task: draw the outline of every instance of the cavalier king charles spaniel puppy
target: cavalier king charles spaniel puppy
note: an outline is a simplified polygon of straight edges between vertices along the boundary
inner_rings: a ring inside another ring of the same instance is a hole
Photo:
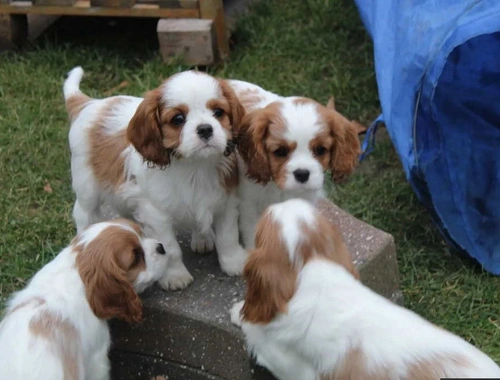
[[[500,368],[485,354],[459,337],[430,323],[416,314],[387,300],[362,284],[340,233],[311,203],[301,199],[293,199],[270,206],[264,213],[257,226],[255,248],[251,251],[244,271],[247,287],[244,301],[235,304],[231,311],[231,322],[241,326],[250,350],[259,364],[269,369],[279,380],[336,380],[353,379],[424,380],[459,377],[500,377]]]
[[[169,259],[161,243],[144,237],[139,226],[122,218],[92,225],[82,232],[50,262],[43,267],[30,281],[26,288],[14,294],[8,304],[4,318],[0,325],[0,379],[19,380],[23,379],[42,380],[100,380],[109,379],[109,367],[108,350],[111,342],[107,319],[116,318],[132,323],[142,321],[142,304],[137,294],[161,278]]]
[[[356,124],[348,120],[334,109],[333,97],[326,107],[308,98],[296,97],[281,97],[250,83],[234,80],[229,81],[247,112],[241,126],[238,146],[240,171],[239,195],[241,200],[240,211],[240,227],[245,248],[252,249],[254,240],[256,224],[263,210],[271,204],[295,197],[314,201],[323,195],[324,172],[330,169],[332,178],[336,182],[340,182],[350,175],[355,168],[360,150]]]
[[[82,67],[77,67],[69,73],[64,85],[66,107],[71,121],[70,140],[72,182],[76,197],[73,213],[78,231],[102,219],[101,204],[111,205],[120,216],[130,218],[141,224],[147,235],[161,241],[173,258],[160,282],[163,289],[182,289],[194,280],[183,263],[181,249],[175,235],[175,229],[179,228],[191,230],[191,249],[197,252],[209,252],[216,248],[222,270],[229,275],[240,275],[248,254],[239,243],[237,186],[238,178],[235,144],[238,128],[245,112],[231,87],[224,81],[200,72],[186,71],[171,76],[157,88],[145,94],[144,98],[128,96],[117,96],[101,99],[92,99],[80,91],[79,86],[83,73]]]

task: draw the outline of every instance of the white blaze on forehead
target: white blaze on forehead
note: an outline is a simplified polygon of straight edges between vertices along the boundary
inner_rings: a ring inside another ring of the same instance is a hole
[[[137,236],[137,232],[129,225],[111,221],[109,222],[103,222],[95,224],[90,226],[82,233],[77,245],[86,245],[99,236],[101,232],[102,232],[109,227],[118,227],[133,233]]]
[[[220,88],[219,83],[216,79],[206,74],[192,71],[187,71],[172,76],[168,79],[163,87],[163,98],[167,107],[172,107],[181,104],[185,104],[192,108],[205,107],[208,100],[218,98],[222,96],[222,92]]]
[[[303,232],[301,226],[305,223],[308,227],[313,227],[315,220],[315,213],[314,206],[305,200],[299,199],[292,199],[279,203],[275,204],[269,207],[269,212],[275,222],[279,223],[282,227],[281,234],[287,246],[290,259],[293,262],[295,258],[294,256],[297,246],[301,240]]]
[[[317,111],[316,105],[312,102],[296,102],[296,98],[291,97],[284,100],[281,112],[287,128],[283,136],[288,140],[297,142],[298,146],[307,146],[310,140],[312,140],[322,129],[322,121]]]

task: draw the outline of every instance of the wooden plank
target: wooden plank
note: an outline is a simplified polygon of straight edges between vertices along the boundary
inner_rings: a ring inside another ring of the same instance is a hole
[[[36,6],[73,6],[76,1],[78,0],[32,0],[33,5]]]
[[[200,18],[199,10],[195,9],[164,9],[155,4],[137,4],[130,8],[116,8],[90,7],[90,0],[79,0],[74,5],[69,7],[61,6],[34,6],[28,1],[13,1],[8,5],[0,4],[0,14],[36,14],[59,15],[90,16],[104,16],[127,17],[143,17],[176,18]]]
[[[199,8],[199,4],[198,0],[159,0],[159,6],[162,8],[179,9],[177,8],[188,9],[197,9]]]
[[[209,19],[214,20],[217,45],[220,58],[225,59],[229,54],[229,48],[228,35],[225,24],[224,15],[223,0],[199,0],[200,4],[200,17],[204,19]]]
[[[102,7],[121,8],[129,8],[134,6],[136,2],[135,0],[90,0],[90,3],[91,7]]]
[[[25,42],[28,34],[28,30],[27,15],[16,15],[0,14],[0,51],[4,50],[8,50],[15,49],[22,46]]]

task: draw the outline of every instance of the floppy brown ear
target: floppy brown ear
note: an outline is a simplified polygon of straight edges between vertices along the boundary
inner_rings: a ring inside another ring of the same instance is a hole
[[[159,88],[146,93],[144,99],[138,107],[128,126],[127,135],[129,141],[148,163],[151,166],[168,166],[170,163],[170,154],[163,144],[162,122],[160,116],[160,108],[161,92]]]
[[[269,122],[268,118],[263,110],[257,110],[246,114],[243,119],[239,133],[238,144],[238,151],[247,166],[247,175],[252,179],[258,183],[267,184],[272,178],[264,142],[268,131]]]
[[[247,287],[244,305],[242,309],[241,314],[244,320],[253,323],[268,323],[275,317],[277,313],[286,311],[288,301],[293,297],[295,291],[297,274],[288,260],[288,256],[270,254],[266,256],[266,252],[260,249],[256,249],[251,252],[243,273]]]
[[[233,130],[233,135],[237,136],[241,123],[245,114],[245,110],[239,100],[234,91],[231,87],[226,81],[222,79],[218,79],[221,88],[224,96],[228,102],[230,109],[229,117]]]
[[[337,183],[345,181],[349,175],[353,172],[358,162],[358,158],[361,151],[357,131],[354,125],[345,118],[338,112],[330,110],[329,113],[328,121],[333,139],[334,137],[333,149],[330,162],[330,166],[332,178]]]
[[[125,321],[129,323],[142,321],[142,304],[139,297],[126,277],[126,273],[124,269],[120,268],[116,260],[116,256],[113,252],[105,253],[100,250],[105,249],[111,249],[93,241],[89,243],[85,249],[77,255],[76,262],[79,273],[85,287],[86,296],[92,310],[97,317],[103,319],[117,318]]]

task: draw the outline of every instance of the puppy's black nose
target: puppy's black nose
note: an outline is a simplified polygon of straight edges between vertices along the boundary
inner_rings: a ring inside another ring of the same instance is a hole
[[[159,242],[156,248],[156,252],[159,254],[164,255],[166,252],[162,244],[160,243]]]
[[[293,174],[296,180],[301,183],[304,183],[308,181],[310,174],[309,170],[302,169],[298,169],[294,171]]]
[[[212,137],[213,133],[213,129],[211,125],[207,124],[202,124],[197,127],[197,133],[200,137],[201,139],[206,141],[210,139]]]

